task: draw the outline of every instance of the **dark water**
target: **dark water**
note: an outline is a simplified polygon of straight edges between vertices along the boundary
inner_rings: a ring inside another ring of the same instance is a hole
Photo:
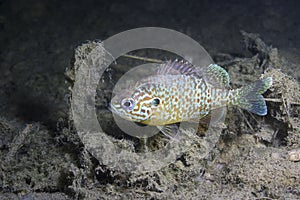
[[[50,115],[50,111],[56,108],[62,99],[54,102],[58,96],[63,96],[62,91],[56,91],[58,82],[62,82],[63,78],[62,74],[70,62],[74,48],[84,41],[98,39],[103,40],[122,31],[134,28],[152,26],[174,29],[190,36],[204,46],[208,52],[213,55],[217,52],[239,54],[244,52],[240,30],[259,33],[265,41],[280,49],[282,53],[298,61],[299,57],[294,56],[300,49],[299,1],[210,1],[162,1],[158,2],[154,0],[146,1],[103,1],[99,0],[77,1],[42,1],[36,0],[20,1],[16,0],[6,1],[1,0],[0,5],[0,46],[1,76],[5,86],[4,102],[18,106],[13,112],[29,120],[47,119],[44,114]],[[26,108],[32,106],[31,115]],[[17,99],[26,99],[22,103]],[[35,87],[42,84],[44,88]],[[42,101],[46,106],[39,105]],[[25,84],[28,80],[31,83]]]

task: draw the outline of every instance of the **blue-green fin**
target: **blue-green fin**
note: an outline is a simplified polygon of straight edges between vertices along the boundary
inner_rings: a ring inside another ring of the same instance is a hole
[[[257,81],[251,84],[238,89],[237,98],[237,105],[244,109],[245,109],[253,113],[258,115],[263,116],[267,114],[267,108],[266,103],[262,94],[267,91],[266,90],[270,88],[272,84],[272,79],[273,78],[269,77]]]
[[[229,86],[230,80],[229,75],[225,69],[216,64],[211,64],[206,67],[200,68],[197,73],[203,77],[206,81],[208,83],[216,87],[221,88],[229,88]]]

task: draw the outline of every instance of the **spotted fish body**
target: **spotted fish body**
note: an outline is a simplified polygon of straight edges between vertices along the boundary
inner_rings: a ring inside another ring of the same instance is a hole
[[[147,80],[153,83],[148,83],[138,89],[140,92],[134,93],[133,98],[140,102],[137,104],[136,111],[139,111],[141,106],[143,109],[141,113],[136,112],[137,119],[146,124],[153,125],[162,125],[185,121],[197,121],[208,114],[217,104],[212,103],[215,96],[225,96],[225,92],[221,90],[217,91],[209,85],[202,79],[181,75],[162,75],[163,77],[158,76]],[[154,96],[159,99],[161,106],[151,106]],[[226,102],[220,102],[220,106],[226,106]],[[161,82],[156,83],[157,79]],[[148,102],[144,100],[149,99]],[[152,113],[151,117],[148,116]],[[193,90],[189,88],[195,88]]]
[[[229,77],[226,71],[218,65],[213,64],[203,68],[197,68],[187,63],[175,61],[166,63],[160,67],[157,74],[146,78],[140,81],[132,88],[125,93],[116,95],[111,101],[112,110],[122,117],[126,119],[145,124],[159,126],[186,121],[192,121],[197,122],[202,118],[208,115],[213,110],[229,106],[239,106],[259,115],[265,115],[267,111],[266,105],[262,95],[272,84],[272,78],[263,79],[242,88],[234,90],[229,89]]]

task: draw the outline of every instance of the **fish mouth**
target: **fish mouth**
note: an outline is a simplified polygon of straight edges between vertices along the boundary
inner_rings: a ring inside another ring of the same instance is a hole
[[[122,113],[122,111],[118,110],[116,106],[111,103],[110,103],[108,107],[108,110],[112,111],[110,112],[115,116],[113,117],[118,117],[123,119],[131,121],[131,118],[130,118]],[[121,107],[120,108],[121,110]]]
[[[107,109],[113,113],[114,114],[118,114],[116,115],[121,116],[125,113],[122,112],[122,107],[117,104],[118,105],[115,105],[111,102],[110,102],[107,108],[109,108]]]
[[[109,103],[108,107],[107,107],[109,111],[111,111],[113,113],[117,114],[118,113],[116,109],[112,104],[113,103]]]

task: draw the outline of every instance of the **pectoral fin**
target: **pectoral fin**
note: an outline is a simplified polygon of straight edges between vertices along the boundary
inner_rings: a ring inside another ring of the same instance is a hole
[[[157,126],[157,127],[164,135],[172,140],[177,141],[178,141],[178,135],[180,131],[178,126],[175,124],[170,124],[162,126]]]

